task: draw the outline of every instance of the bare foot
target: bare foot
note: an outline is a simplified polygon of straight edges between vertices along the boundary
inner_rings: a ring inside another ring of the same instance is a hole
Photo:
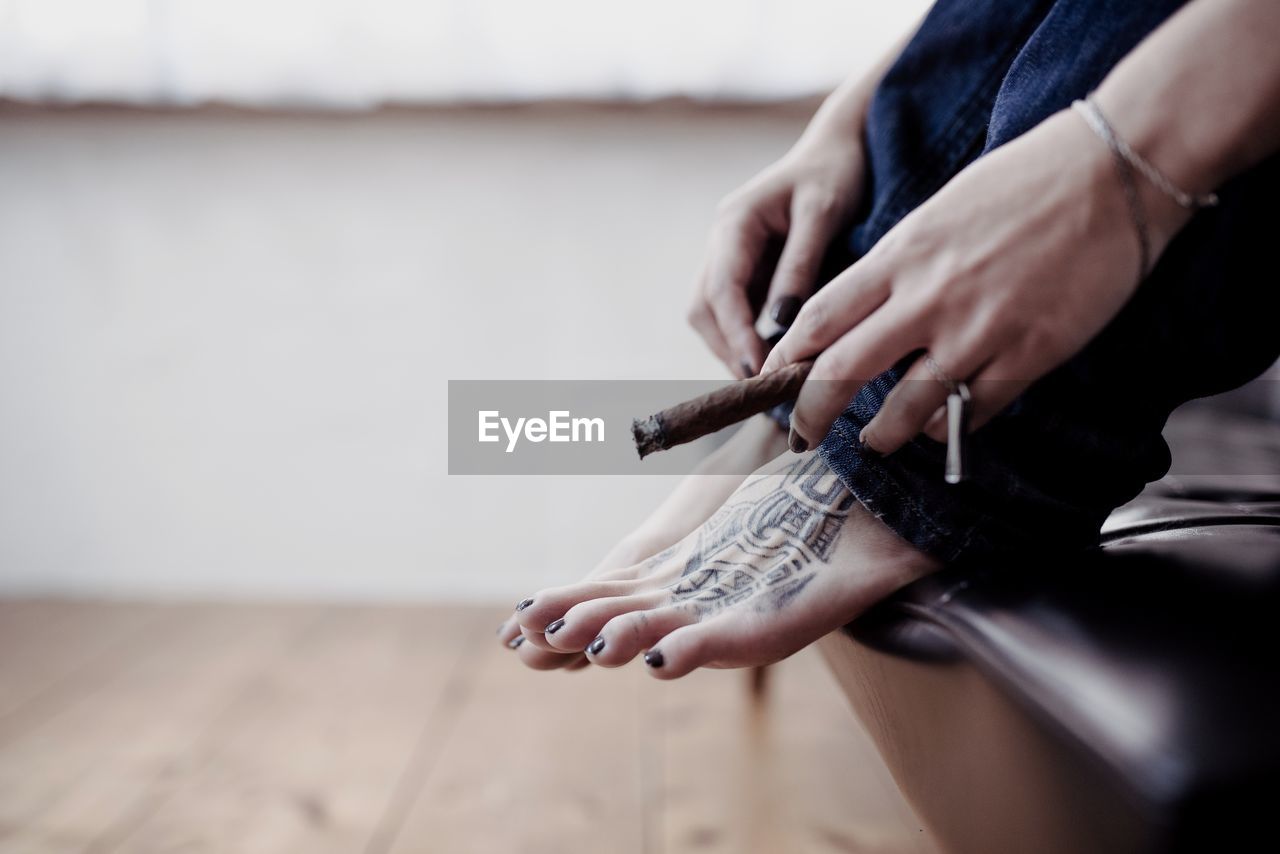
[[[762,416],[749,421],[680,483],[668,498],[634,531],[617,544],[585,579],[602,581],[627,576],[631,567],[677,543],[709,518],[746,478],[748,472],[755,470],[786,449],[786,436],[774,422]],[[497,630],[500,643],[517,650],[522,662],[533,669],[577,669],[589,661],[580,650],[567,653],[547,643],[542,632],[523,632],[514,612]]]
[[[699,667],[745,667],[777,662],[844,624],[892,591],[938,568],[937,562],[916,550],[864,510],[815,452],[802,455],[786,454],[748,478],[708,520],[673,547],[628,568],[595,575],[579,584],[535,592],[515,615],[526,637],[537,637],[550,648],[569,655],[583,652],[595,664],[618,667],[642,653],[651,673],[658,678],[677,678]]]

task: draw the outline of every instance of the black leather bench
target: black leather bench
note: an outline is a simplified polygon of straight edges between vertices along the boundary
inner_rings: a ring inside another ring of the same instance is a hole
[[[846,629],[821,641],[822,650],[909,800],[945,850],[967,854],[1010,852],[1185,852],[1274,850],[1272,817],[1280,802],[1280,425],[1194,410],[1175,418],[1168,433],[1179,473],[1158,482],[1107,521],[1103,546],[1084,555],[1045,555],[1001,566],[953,566],[904,589]]]

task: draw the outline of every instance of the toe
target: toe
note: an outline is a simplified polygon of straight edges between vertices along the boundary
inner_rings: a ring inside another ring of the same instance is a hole
[[[565,653],[552,646],[547,640],[544,632],[540,631],[535,631],[526,627],[520,627],[520,634],[523,639],[524,645],[543,650],[549,653],[564,655]]]
[[[638,578],[640,574],[640,567],[636,565],[624,565],[624,566],[608,569],[602,569],[592,573],[588,580],[593,581],[632,581]]]
[[[535,670],[551,670],[560,669],[572,665],[578,660],[586,660],[581,654],[567,654],[560,652],[550,652],[536,647],[526,642],[521,642],[516,645],[517,656],[524,665]]]
[[[510,617],[499,626],[497,633],[497,638],[498,642],[505,646],[510,646],[517,636],[521,636],[521,626],[515,621],[514,617]]]
[[[545,636],[547,642],[554,648],[564,651],[581,651],[600,635],[605,624],[616,617],[633,612],[651,610],[670,601],[671,597],[667,591],[652,591],[644,593],[593,600],[580,603],[569,610],[563,618],[563,624]]]
[[[634,592],[637,582],[625,580],[601,581],[592,580],[578,584],[542,590],[523,600],[517,607],[515,618],[526,631],[526,635],[533,633],[544,633],[551,624],[560,619],[574,606],[590,600],[626,595]]]
[[[698,617],[695,611],[684,605],[669,605],[650,610],[630,612],[609,620],[604,626],[597,638],[588,643],[587,650],[592,662],[603,666],[614,667],[624,664],[671,633],[696,621]]]
[[[674,679],[685,675],[695,669],[733,656],[735,647],[733,621],[718,617],[700,623],[690,624],[672,631],[654,644],[645,657],[646,668],[656,679]]]

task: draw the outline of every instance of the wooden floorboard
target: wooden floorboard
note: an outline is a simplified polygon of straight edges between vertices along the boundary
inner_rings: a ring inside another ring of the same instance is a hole
[[[339,854],[552,854],[678,854],[712,852],[931,854],[929,845],[815,653],[805,652],[772,669],[764,702],[753,702],[744,672],[706,672],[669,684],[650,679],[640,666],[572,673],[526,671],[492,637],[500,612],[488,608],[200,605],[159,606],[0,602],[0,718],[0,854],[209,852]]]
[[[21,729],[18,717],[41,721],[86,688],[86,680],[105,672],[92,669],[96,662],[117,652],[117,647],[139,639],[148,623],[159,618],[160,609],[152,605],[117,604],[107,605],[57,601],[14,602],[0,601],[0,652],[0,672],[0,730],[11,735]]]
[[[471,854],[514,851],[523,854],[564,854],[577,851],[644,854],[643,786],[640,744],[644,722],[640,693],[644,676],[637,668],[536,673],[521,667],[510,653],[488,637],[459,703],[459,712],[396,840],[394,854],[431,851]]]
[[[240,690],[231,704],[193,747],[196,759],[190,772],[170,781],[153,798],[154,808],[135,825],[96,845],[95,852],[120,851],[141,854],[172,851],[303,852],[310,854],[361,851],[371,838],[424,729],[436,726],[437,700],[466,651],[478,644],[472,614],[457,610],[435,614],[400,608],[355,608],[329,614]]]
[[[83,690],[64,692],[65,702],[36,723],[24,717],[20,732],[0,732],[0,850],[37,854],[86,850],[95,839],[145,804],[158,781],[184,773],[200,757],[191,749],[244,683],[271,662],[271,651],[298,631],[316,613],[294,608],[222,608],[211,606],[177,606],[166,609],[165,618],[149,623],[140,637],[96,659],[78,674]],[[38,649],[26,648],[26,654],[39,655]]]

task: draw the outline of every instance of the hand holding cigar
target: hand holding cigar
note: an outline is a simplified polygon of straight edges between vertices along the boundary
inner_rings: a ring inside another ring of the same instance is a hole
[[[633,436],[641,459],[652,453],[690,442],[786,402],[796,400],[813,364],[812,359],[791,364],[766,374],[737,381],[698,397],[663,410],[644,419],[634,419],[632,426]]]

